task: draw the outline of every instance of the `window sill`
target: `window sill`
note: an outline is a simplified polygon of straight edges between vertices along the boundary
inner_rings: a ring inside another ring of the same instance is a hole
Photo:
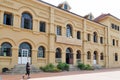
[[[9,56],[0,56],[1,59],[11,59],[13,57]]]
[[[45,59],[47,58],[38,57],[37,59],[41,60],[40,59],[46,60]]]

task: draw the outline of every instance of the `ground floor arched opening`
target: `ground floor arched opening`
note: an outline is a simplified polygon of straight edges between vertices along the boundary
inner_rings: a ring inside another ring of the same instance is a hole
[[[93,56],[93,64],[98,64],[98,52],[96,51],[94,51]]]
[[[66,63],[69,64],[73,64],[73,54],[71,49],[69,48],[67,48],[66,51]]]
[[[32,48],[30,44],[26,42],[24,42],[20,44],[19,47],[19,51],[18,60],[18,64],[26,64],[27,62],[31,63],[31,59],[32,49],[31,51]]]

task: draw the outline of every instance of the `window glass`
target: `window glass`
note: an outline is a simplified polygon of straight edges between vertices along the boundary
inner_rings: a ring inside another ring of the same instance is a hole
[[[12,56],[12,47],[10,43],[6,42],[4,43],[2,43],[0,51],[0,56]]]
[[[66,36],[68,37],[72,37],[72,29],[70,25],[67,25]]]
[[[77,31],[77,39],[81,39],[81,32],[79,31]]]
[[[46,23],[41,21],[40,24],[40,32],[45,32],[46,24]]]
[[[87,34],[87,40],[90,41],[90,34]]]
[[[64,4],[64,9],[67,10],[68,9],[68,5],[66,4]]]
[[[61,26],[57,26],[57,31],[56,29],[57,35],[61,35]]]
[[[38,57],[44,58],[45,56],[45,51],[44,47],[40,46],[38,49]]]
[[[91,54],[88,50],[87,55],[87,59],[91,59]]]
[[[4,13],[4,24],[9,25],[13,25],[13,18],[12,14]]]
[[[115,53],[115,61],[118,61],[118,55],[119,54]]]
[[[76,58],[77,59],[81,59],[81,55],[80,51],[77,51]]]
[[[56,58],[61,58],[61,51],[58,47],[56,50]]]
[[[21,20],[22,23],[21,24],[22,28],[27,29],[31,29],[32,31],[32,16],[28,13],[23,13],[22,16],[22,22]]]

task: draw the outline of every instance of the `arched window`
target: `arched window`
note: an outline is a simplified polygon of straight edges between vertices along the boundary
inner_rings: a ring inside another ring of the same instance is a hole
[[[56,53],[55,57],[57,58],[61,58],[61,50],[58,48],[56,49]]]
[[[32,16],[28,13],[24,12],[23,14],[22,12],[22,16],[21,27],[27,29],[31,29],[32,31]]]
[[[100,55],[100,59],[103,60],[104,60],[104,57],[102,52]]]
[[[81,32],[79,31],[77,31],[77,39],[81,39]]]
[[[82,52],[78,51],[77,50],[76,59],[81,59],[81,53]]]
[[[98,52],[96,51],[94,51],[94,57],[93,55],[94,60],[97,60],[98,58]]]
[[[10,43],[6,42],[5,42],[3,43],[2,43],[1,47],[1,51],[0,56],[12,56],[12,45]]]
[[[45,48],[42,46],[41,45],[38,49],[38,57],[45,58]]]
[[[115,53],[115,61],[118,61],[118,55],[119,54]]]
[[[22,51],[24,49],[28,50],[28,57],[31,57],[31,52],[32,54],[31,50],[32,48],[30,44],[26,42],[24,42],[20,44],[19,49],[19,57],[21,57]]]
[[[71,25],[68,24],[67,26],[66,33],[67,38],[68,37],[72,37],[72,29]]]
[[[94,32],[93,35],[93,41],[96,42],[98,41],[97,37],[98,37],[96,32]]]
[[[89,50],[87,53],[87,59],[91,59],[91,54]]]

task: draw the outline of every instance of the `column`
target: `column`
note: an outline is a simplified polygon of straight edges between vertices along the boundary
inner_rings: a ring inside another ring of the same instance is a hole
[[[94,57],[93,59],[93,54],[91,52],[91,65],[95,64],[93,63]]]
[[[84,59],[84,55],[82,53],[81,56],[80,62],[83,63],[84,60],[82,59]]]
[[[85,52],[84,51],[83,58],[83,63],[86,64],[87,62],[87,56]]]
[[[97,62],[100,66],[100,54],[96,57],[98,57]]]
[[[77,35],[77,31],[73,28],[73,35],[72,33],[73,37],[72,35],[73,38],[77,38],[76,35]]]
[[[54,10],[51,6],[50,10],[50,14],[49,12],[50,16],[50,20],[48,21],[50,21],[49,28],[50,26],[49,31],[49,36],[48,43],[49,47],[48,45],[49,48],[48,52],[49,50],[49,63],[55,63],[55,45],[54,47],[55,43],[54,40],[55,42],[55,33],[54,20]]]
[[[73,53],[73,64],[76,65],[77,64],[76,53]]]
[[[31,58],[32,65],[36,66],[37,64],[37,50],[33,49],[31,55],[32,53]]]
[[[83,45],[82,43],[83,53],[83,62],[85,65],[87,60],[85,59],[87,59],[86,54],[88,52],[85,51],[86,47],[86,43],[87,45],[86,41],[87,37],[86,39],[86,19],[83,19],[83,25],[82,25],[84,29],[83,30],[83,34],[81,35],[83,35],[82,39],[83,43],[82,41]]]
[[[62,29],[62,36],[66,36],[66,26],[63,26]]]
[[[66,62],[66,53],[64,52],[62,52],[62,61],[63,63]]]
[[[49,51],[49,63],[55,64],[55,52],[53,51]]]
[[[20,27],[21,23],[21,16],[18,14],[14,14],[13,26],[17,28],[20,28],[21,26]]]
[[[4,15],[4,11],[0,11],[0,24],[3,24]]]
[[[12,58],[11,65],[14,67],[17,63],[18,65],[18,59],[19,49],[17,47],[13,47],[12,50]]]
[[[37,19],[33,19],[33,31],[35,32],[39,32],[39,21]]]

